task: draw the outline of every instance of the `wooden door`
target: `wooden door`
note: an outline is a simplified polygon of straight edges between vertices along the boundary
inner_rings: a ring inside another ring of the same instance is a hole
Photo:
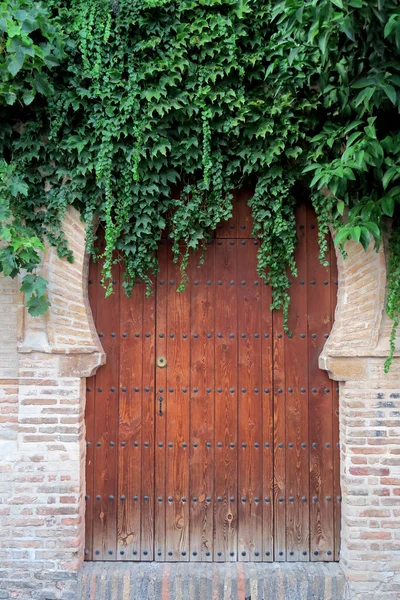
[[[259,242],[251,237],[252,222],[247,202],[249,195],[244,191],[236,198],[233,218],[218,228],[200,267],[200,255],[190,258],[188,288],[183,294],[176,291],[180,281],[179,267],[173,263],[170,242],[161,239],[159,250],[160,272],[154,283],[154,294],[146,299],[143,283],[136,284],[131,298],[125,297],[121,287],[121,266],[114,269],[115,294],[106,300],[99,279],[100,266],[90,264],[89,294],[97,330],[107,355],[107,362],[87,384],[87,465],[86,556],[87,560],[194,561],[338,561],[339,547],[340,508],[337,387],[318,366],[318,357],[330,331],[336,299],[336,270],[333,248],[330,269],[318,263],[317,224],[312,208],[302,205],[297,209],[297,261],[300,275],[291,284],[290,336],[284,333],[281,313],[270,313],[271,291],[257,275],[256,267]]]

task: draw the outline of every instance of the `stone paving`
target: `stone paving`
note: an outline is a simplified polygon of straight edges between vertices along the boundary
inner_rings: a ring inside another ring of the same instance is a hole
[[[338,564],[283,563],[278,564],[236,563],[208,564],[204,563],[86,563],[80,575],[77,600],[345,600],[345,578]]]

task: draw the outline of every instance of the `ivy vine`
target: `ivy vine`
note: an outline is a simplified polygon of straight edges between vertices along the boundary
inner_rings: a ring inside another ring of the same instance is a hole
[[[400,9],[396,0],[68,0],[62,1],[0,0],[0,235],[4,242],[0,254],[0,269],[8,276],[27,271],[23,284],[31,313],[42,314],[47,308],[45,281],[35,274],[45,239],[69,260],[73,259],[62,232],[62,219],[68,204],[79,208],[87,224],[87,249],[95,254],[94,221],[106,230],[102,278],[108,294],[111,290],[111,267],[115,260],[125,263],[124,287],[128,295],[137,279],[145,280],[151,293],[151,275],[157,271],[156,249],[161,233],[167,226],[182,273],[181,290],[187,283],[186,267],[190,251],[205,247],[213,229],[232,214],[232,191],[249,184],[255,191],[250,203],[255,223],[253,234],[261,239],[258,272],[270,282],[273,294],[272,309],[283,309],[287,324],[289,274],[296,276],[294,210],[298,195],[309,195],[317,213],[320,229],[320,260],[326,264],[326,236],[330,223],[336,230],[335,243],[342,248],[347,238],[378,249],[392,217],[387,311],[394,324],[387,370],[392,362],[400,308],[400,180],[400,132],[397,124],[400,107]]]

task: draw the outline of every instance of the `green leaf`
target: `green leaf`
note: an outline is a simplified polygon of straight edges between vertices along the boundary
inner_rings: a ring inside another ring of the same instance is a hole
[[[400,172],[400,167],[394,166],[387,170],[382,179],[382,183],[383,189],[387,189],[388,186],[390,182],[395,176],[397,174]]]
[[[339,201],[337,205],[337,210],[340,215],[343,215],[344,213],[345,203],[343,201]]]
[[[8,63],[7,68],[7,69],[11,74],[11,75],[15,77],[20,70],[22,69],[24,61],[24,54],[16,54],[15,56],[14,54],[12,60]]]
[[[382,210],[384,214],[390,217],[393,217],[395,206],[395,198],[391,196],[386,196],[381,200],[382,204]]]
[[[29,314],[34,317],[37,317],[41,315],[44,315],[50,306],[50,302],[46,298],[46,296],[40,296],[32,295],[26,303],[28,310]]]
[[[343,2],[342,0],[331,0],[332,4],[333,4],[339,8],[342,9],[344,9]]]
[[[376,240],[380,240],[381,236],[380,230],[376,223],[372,222],[365,222],[363,225],[371,232],[373,236]]]
[[[369,231],[365,227],[361,227],[360,243],[361,243],[365,251],[366,250],[367,250],[369,246],[370,242],[370,235]]]
[[[348,226],[343,226],[336,234],[334,240],[334,246],[336,247],[343,242],[346,241],[349,236],[349,230]]]
[[[32,90],[26,89],[23,93],[22,98],[25,105],[30,105],[34,99],[35,95],[35,90],[31,89]]]
[[[396,105],[397,95],[395,88],[391,85],[387,85],[383,87],[383,89],[385,93],[391,102],[395,105]]]

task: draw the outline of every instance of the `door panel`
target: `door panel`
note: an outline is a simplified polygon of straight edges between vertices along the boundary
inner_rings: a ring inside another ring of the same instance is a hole
[[[337,387],[318,366],[318,357],[331,328],[336,299],[337,276],[333,248],[330,252],[333,266],[327,269],[318,263],[317,224],[312,208],[299,205],[296,216],[298,277],[291,282],[290,334],[284,333],[282,313],[270,313],[271,290],[256,273],[258,241],[251,238],[252,221],[248,205],[249,191],[235,195],[233,217],[216,230],[215,237],[209,242],[203,265],[200,253],[189,258],[187,291],[178,294],[181,273],[173,261],[171,244],[165,238],[159,242],[160,271],[154,283],[154,294],[146,299],[144,283],[137,283],[130,299],[122,293],[120,267],[114,267],[114,294],[106,300],[99,281],[100,265],[91,264],[89,292],[95,322],[107,355],[107,362],[87,384],[87,500],[86,559],[93,560],[224,561],[271,561],[338,560],[339,553],[340,506]]]

